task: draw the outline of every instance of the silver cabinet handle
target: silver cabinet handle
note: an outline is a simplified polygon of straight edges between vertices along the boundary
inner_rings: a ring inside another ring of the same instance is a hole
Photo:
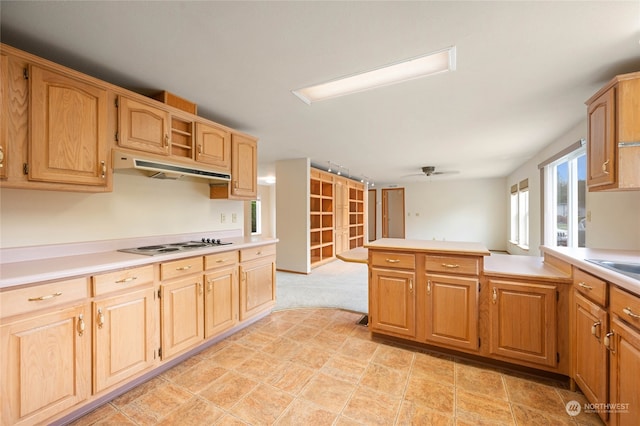
[[[129,277],[127,278],[115,281],[115,283],[127,283],[131,282],[138,279],[136,278],[138,277]]]
[[[459,265],[457,264],[450,264],[442,263],[441,266],[447,268],[452,269],[459,268]]]
[[[597,338],[598,339],[600,338],[599,334],[599,327],[601,326],[601,322],[599,321],[598,321],[594,323],[591,328],[591,334]]]
[[[581,283],[578,283],[578,286],[587,290],[592,290],[593,288],[593,287],[588,285],[583,282],[579,282]]]
[[[427,294],[430,295],[431,293],[431,280],[428,280],[427,283]]]
[[[177,266],[176,271],[181,271],[188,270],[192,268],[192,265],[187,265],[182,267],[178,267]]]
[[[60,292],[55,292],[57,293],[50,294],[48,295],[31,298],[28,299],[28,301],[41,301],[50,299],[61,296],[64,293]]]
[[[104,179],[106,178],[107,167],[106,166],[105,161],[100,161],[101,166],[100,168],[101,174],[101,178]]]
[[[614,334],[614,332],[610,332],[605,335],[603,343],[604,345],[610,352],[615,353],[611,346],[611,336],[615,335]]]
[[[630,307],[625,307],[627,308],[623,308],[623,312],[632,318],[636,319],[640,319],[640,315],[633,313]]]
[[[104,315],[102,311],[102,309],[98,309],[97,314],[97,325],[100,330],[103,326],[105,321]]]
[[[413,281],[411,278],[409,281],[409,292],[412,293],[413,293]]]
[[[492,293],[492,303],[495,304],[497,303],[498,294],[497,293],[497,288],[494,287]]]
[[[391,263],[398,263],[401,261],[398,259],[390,259],[389,258],[385,259],[386,262]]]
[[[602,166],[602,171],[606,174],[608,175],[609,173],[608,169],[608,165],[610,161],[609,159],[603,163]]]

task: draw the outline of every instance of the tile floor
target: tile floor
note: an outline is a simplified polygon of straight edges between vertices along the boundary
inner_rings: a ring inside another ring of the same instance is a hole
[[[194,356],[170,370],[77,420],[74,425],[336,425],[549,425],[602,424],[596,415],[583,413],[571,418],[564,409],[567,401],[587,402],[582,395],[568,391],[565,384],[480,365],[454,357],[412,350],[371,339],[367,328],[356,324],[362,315],[335,309],[295,309],[275,312],[244,330]]]

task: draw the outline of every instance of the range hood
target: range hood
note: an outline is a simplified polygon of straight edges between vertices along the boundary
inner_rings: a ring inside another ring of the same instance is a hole
[[[135,169],[150,172],[149,177],[164,179],[177,179],[183,176],[187,176],[219,181],[231,181],[231,175],[227,173],[212,171],[212,170],[191,165],[186,165],[178,163],[173,163],[169,160],[160,160],[147,158],[143,155],[113,150],[113,169]]]

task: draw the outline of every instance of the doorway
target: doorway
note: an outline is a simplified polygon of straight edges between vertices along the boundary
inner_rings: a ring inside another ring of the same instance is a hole
[[[377,221],[377,212],[376,214],[377,206],[377,191],[374,189],[368,189],[368,206],[367,204],[368,211],[367,224],[368,222],[368,241],[373,241],[377,239],[376,231]]]
[[[389,188],[387,189],[382,189],[382,238],[405,238],[404,200],[404,188]]]

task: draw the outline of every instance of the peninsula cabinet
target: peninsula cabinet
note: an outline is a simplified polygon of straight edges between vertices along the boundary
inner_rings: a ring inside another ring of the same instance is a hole
[[[276,246],[273,244],[253,248],[249,248],[240,250],[240,265],[239,269],[240,277],[240,292],[239,297],[240,301],[239,312],[239,317],[240,321],[244,321],[270,309],[274,307],[276,298],[275,277],[275,266]]]
[[[375,251],[370,253],[369,306],[369,326],[372,332],[380,332],[403,337],[416,338],[416,283],[416,255],[411,253]]]
[[[91,343],[90,310],[86,300],[88,293],[87,280],[80,278],[0,292],[0,358],[2,362],[0,366],[1,422],[2,426],[43,423],[49,418],[87,399],[91,392]]]
[[[479,348],[478,329],[478,315],[479,269],[480,259],[475,257],[451,256],[434,256],[426,255],[425,259],[426,281],[426,304],[425,311],[426,341],[438,344],[475,351]]]
[[[238,258],[238,251],[233,251],[205,256],[205,273],[204,278],[205,284],[204,319],[204,328],[205,338],[209,338],[219,334],[237,325],[239,318],[238,314],[239,308]]]
[[[557,286],[552,284],[532,283],[516,281],[506,281],[490,279],[488,288],[490,300],[489,309],[489,350],[491,355],[496,357],[527,362],[555,368],[558,362],[557,343]]]
[[[118,110],[118,132],[116,138],[119,146],[151,153],[165,155],[169,155],[170,151],[170,131],[171,121],[170,112],[155,106],[150,102],[147,103],[124,96],[119,96],[117,104]]]
[[[588,136],[587,155],[587,183],[590,191],[640,189],[640,72],[617,76],[587,101]]]

